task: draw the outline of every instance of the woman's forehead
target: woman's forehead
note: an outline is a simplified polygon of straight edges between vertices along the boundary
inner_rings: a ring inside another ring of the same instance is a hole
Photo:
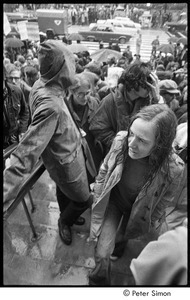
[[[155,121],[148,121],[141,119],[143,118],[138,118],[133,121],[133,122],[130,129],[139,137],[148,140],[150,140],[155,137],[155,132],[156,126]]]

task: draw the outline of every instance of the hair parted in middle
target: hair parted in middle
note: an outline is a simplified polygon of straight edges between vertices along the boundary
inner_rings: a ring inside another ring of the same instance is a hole
[[[135,120],[138,118],[140,118],[148,122],[152,122],[156,125],[155,136],[155,143],[153,147],[149,156],[150,173],[149,173],[147,182],[149,186],[157,172],[164,166],[166,170],[167,178],[169,181],[170,179],[169,163],[172,151],[172,145],[176,135],[177,123],[177,119],[173,111],[165,104],[155,104],[143,107],[137,114],[132,117],[129,125],[128,132],[125,142],[122,147],[121,151],[118,155],[116,159],[116,164],[121,163],[121,161],[125,161],[128,155],[128,139],[130,132],[130,128]]]

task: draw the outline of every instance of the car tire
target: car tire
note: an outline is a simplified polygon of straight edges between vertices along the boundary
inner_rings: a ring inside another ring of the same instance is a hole
[[[126,38],[122,38],[124,37],[120,38],[119,39],[119,43],[121,44],[125,44],[126,42]]]

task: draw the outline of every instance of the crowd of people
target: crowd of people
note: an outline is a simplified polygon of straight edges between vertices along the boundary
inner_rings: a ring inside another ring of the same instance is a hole
[[[59,3],[53,4],[39,4],[17,4],[11,5],[9,9],[13,10],[17,12],[21,12],[27,11],[30,15],[30,11],[35,17],[35,11],[38,9],[51,9],[66,10],[68,14],[69,24],[70,22],[74,25],[88,25],[91,23],[97,22],[97,20],[104,20],[114,18],[116,15],[116,9],[118,8],[119,4],[114,3],[110,4],[80,4],[76,3],[72,4],[63,4]],[[180,10],[177,11],[175,10],[166,9],[164,3],[161,8],[159,5],[158,9],[153,8],[150,10],[151,20],[151,28],[161,28],[166,22],[179,21],[181,17],[180,14]],[[127,16],[133,21],[137,23],[141,23],[141,17],[144,11],[147,11],[148,7],[141,8],[137,8],[137,5],[133,4],[128,5],[124,4],[123,16]]]
[[[110,271],[110,261],[122,256],[130,238],[138,237],[153,231],[160,237],[157,242],[163,241],[162,234],[173,230],[182,225],[187,216],[187,88],[187,46],[176,45],[174,55],[165,55],[156,52],[159,45],[159,35],[152,43],[152,54],[149,62],[142,62],[140,55],[140,41],[137,46],[138,50],[134,57],[128,45],[118,60],[112,53],[102,62],[92,60],[88,51],[73,54],[62,41],[46,39],[40,44],[31,43],[25,52],[19,53],[15,51],[14,56],[10,56],[9,49],[5,48],[3,66],[3,149],[17,142],[18,146],[11,156],[9,165],[4,167],[4,209],[5,215],[14,200],[22,184],[26,180],[40,157],[52,179],[56,184],[56,194],[60,212],[58,224],[60,238],[66,246],[72,243],[72,224],[84,225],[85,220],[81,215],[87,209],[91,209],[91,221],[88,241],[95,241],[95,268],[89,276],[89,285],[111,286]],[[187,284],[186,268],[181,277],[173,276],[165,281],[165,285],[180,284]],[[149,283],[145,272],[146,281],[137,273],[139,261],[133,261],[131,268],[136,284],[144,282]],[[186,267],[184,259],[178,268]],[[147,257],[145,250],[142,261]],[[108,48],[113,49],[110,42]]]

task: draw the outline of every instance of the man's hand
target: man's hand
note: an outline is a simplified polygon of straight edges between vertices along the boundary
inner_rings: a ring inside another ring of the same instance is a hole
[[[154,102],[157,102],[158,103],[160,98],[159,89],[158,82],[158,78],[156,74],[152,72],[151,73],[150,75],[149,75],[152,81],[152,83],[149,83],[147,80],[146,82],[148,86],[150,89],[152,96],[154,100]]]

